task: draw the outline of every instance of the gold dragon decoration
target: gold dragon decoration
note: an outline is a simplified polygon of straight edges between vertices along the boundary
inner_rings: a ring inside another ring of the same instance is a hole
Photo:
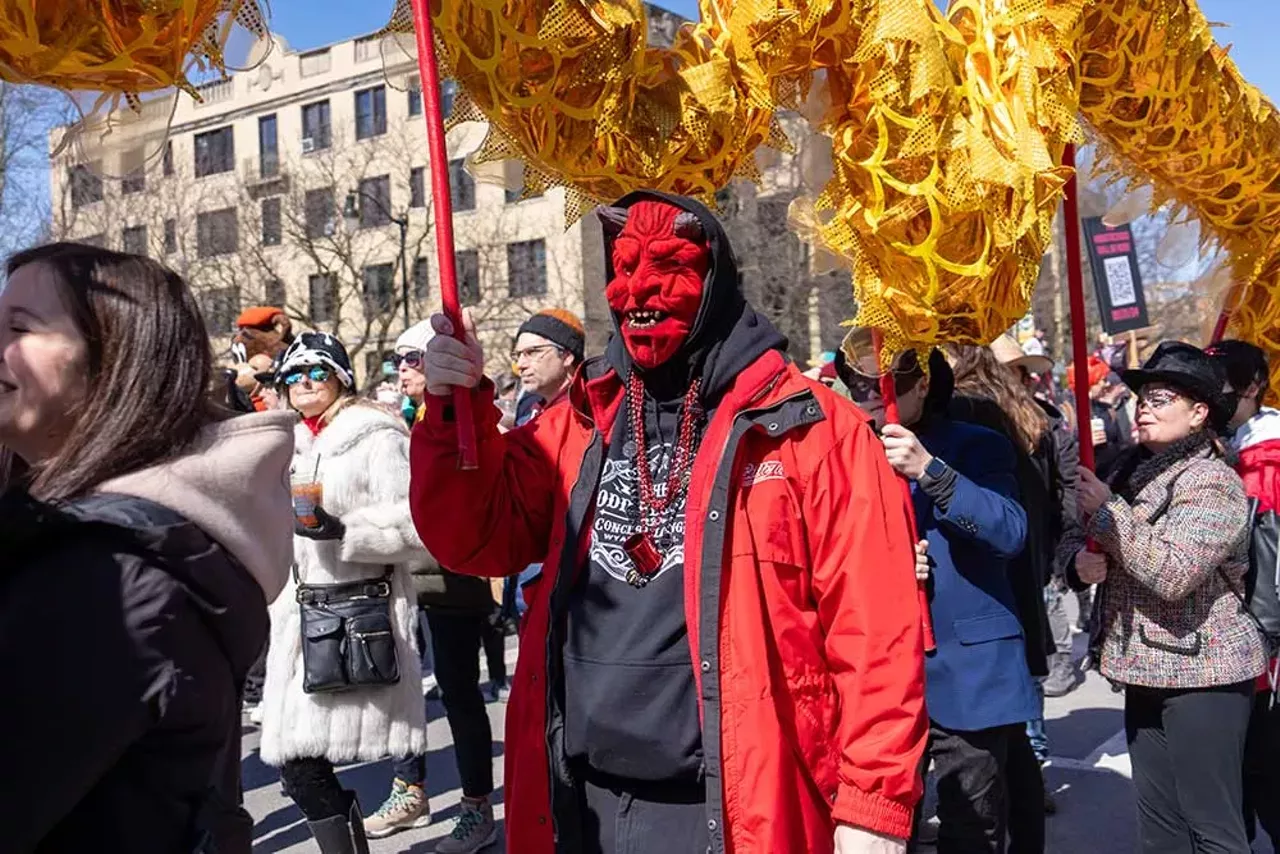
[[[670,49],[651,46],[641,0],[438,0],[431,5],[443,71],[462,87],[450,122],[488,121],[489,134],[474,161],[522,159],[526,194],[564,185],[570,222],[589,206],[647,186],[710,200],[734,178],[759,178],[754,152],[762,146],[790,150],[778,113],[803,109],[816,131],[830,138],[833,169],[825,188],[793,204],[792,220],[801,235],[842,259],[851,268],[859,313],[854,323],[882,330],[888,352],[949,341],[986,343],[1024,315],[1071,167],[1062,165],[1064,145],[1093,139],[1103,151],[1102,168],[1115,178],[1154,185],[1153,208],[1170,202],[1198,218],[1232,263],[1234,331],[1280,357],[1280,123],[1274,107],[1240,76],[1193,0],[954,0],[944,14],[929,0],[701,0],[701,21],[681,27]],[[0,15],[0,79],[121,93],[128,99],[164,86],[185,88],[189,64],[218,68],[229,22],[261,27],[253,0],[7,0]],[[408,1],[399,0],[386,35],[413,32]]]

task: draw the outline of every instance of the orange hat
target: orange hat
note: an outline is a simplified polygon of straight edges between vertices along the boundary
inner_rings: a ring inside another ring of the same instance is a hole
[[[1106,363],[1096,356],[1090,356],[1087,363],[1089,388],[1093,387],[1106,378],[1110,372],[1110,368]],[[1075,386],[1075,363],[1067,366],[1066,377],[1068,387],[1074,390]]]
[[[271,326],[275,317],[284,313],[281,308],[268,306],[255,306],[244,309],[239,316],[236,322],[237,327],[244,328],[263,328]]]

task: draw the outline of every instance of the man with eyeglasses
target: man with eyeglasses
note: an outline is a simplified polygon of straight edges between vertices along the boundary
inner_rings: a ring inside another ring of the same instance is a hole
[[[1026,542],[1027,516],[1019,501],[1014,447],[1002,435],[983,427],[949,418],[955,376],[939,350],[931,350],[926,367],[912,350],[894,359],[892,380],[901,423],[887,423],[876,357],[861,330],[854,330],[837,356],[836,370],[851,399],[875,422],[890,466],[910,481],[918,538],[928,542],[930,607],[938,650],[926,659],[926,706],[930,719],[929,750],[938,784],[939,854],[995,854],[1005,850],[1007,832],[1020,838],[1020,851],[1044,851],[1043,814],[1011,813],[1006,793],[1014,770],[1035,762],[1024,724],[1039,714],[1039,705],[1025,656],[1024,632],[1017,608],[1011,571]],[[1030,789],[1043,784],[1035,775],[1020,775],[1028,801],[1040,804],[1044,795]]]
[[[521,381],[521,405],[518,405],[517,426],[526,423],[564,394],[572,379],[574,372],[584,357],[585,335],[581,320],[571,312],[558,308],[549,308],[534,314],[520,327],[510,358]]]

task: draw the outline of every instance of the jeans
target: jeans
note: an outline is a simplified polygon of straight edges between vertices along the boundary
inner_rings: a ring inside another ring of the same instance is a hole
[[[576,774],[583,819],[583,854],[697,854],[710,849],[705,800],[705,788],[701,786],[656,784],[642,785],[641,789],[618,785],[620,781],[605,779],[589,774]]]
[[[509,576],[504,583],[502,611],[505,617],[519,621],[527,611],[527,605],[525,601],[522,588],[525,583],[539,575],[542,569],[542,564],[531,564],[515,576]]]
[[[285,762],[281,769],[282,784],[286,793],[296,804],[309,822],[316,822],[337,816],[348,816],[350,807],[350,795],[344,791],[334,772],[332,763],[323,758],[299,758]]]
[[[1060,653],[1071,654],[1073,650],[1071,627],[1066,607],[1066,594],[1070,590],[1065,581],[1054,578],[1045,587],[1044,594],[1049,627],[1054,641],[1055,652]]]
[[[1253,682],[1194,690],[1166,690],[1127,686],[1125,700],[1125,725],[1138,804],[1139,850],[1145,854],[1240,854],[1249,850],[1243,815],[1243,765],[1245,740],[1253,704]]]
[[[1014,778],[1022,789],[1014,816],[1017,829],[1014,836],[1019,852],[1043,851],[1043,788],[1033,756],[1034,777],[1026,773],[1030,754],[1024,725],[1011,725],[976,731],[950,731],[931,721],[928,755],[933,759],[938,792],[938,817],[940,821],[937,854],[1003,854],[1006,850],[1006,832],[1010,830],[1010,805],[1005,793],[1011,784],[1010,767],[1016,771]],[[1034,798],[1038,811],[1034,818],[1027,806]]]
[[[1042,680],[1036,678],[1033,682],[1036,691],[1040,713],[1034,720],[1029,721],[1026,725],[1027,736],[1034,755],[1039,763],[1045,762],[1049,755],[1049,739],[1045,728],[1044,711],[1044,692]]]
[[[492,761],[492,733],[483,695],[480,690],[479,651],[486,634],[494,631],[488,614],[427,609],[427,614],[438,683],[455,747],[455,754],[464,796],[472,798],[488,797],[494,789]]]

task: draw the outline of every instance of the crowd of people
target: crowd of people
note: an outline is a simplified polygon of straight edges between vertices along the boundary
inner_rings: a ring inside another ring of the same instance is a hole
[[[1275,640],[1280,633],[1280,413],[1263,405],[1271,367],[1247,342],[1161,343],[1139,369],[1097,356],[1066,371],[1069,386],[1087,382],[1092,411],[1078,414],[1052,382],[1054,363],[1042,336],[879,357],[867,332],[854,329],[813,381],[786,357],[786,339],[745,300],[732,248],[715,216],[689,199],[642,191],[602,210],[614,333],[604,354],[588,359],[582,321],[562,308],[532,314],[497,361],[482,347],[468,313],[460,330],[439,314],[404,331],[374,382],[359,385],[347,348],[333,333],[295,330],[280,306],[243,312],[230,366],[216,367],[198,308],[183,280],[152,260],[87,246],[55,243],[10,258],[0,312],[0,664],[30,701],[5,704],[15,767],[3,786],[6,851],[250,851],[253,823],[240,803],[241,710],[261,728],[261,760],[275,768],[323,854],[367,853],[369,840],[428,825],[426,699],[443,704],[462,790],[461,807],[439,854],[473,854],[498,840],[489,703],[506,703],[504,802],[508,850],[522,854],[667,854],[672,851],[897,854],[932,844],[942,854],[1044,852],[1047,815],[1045,699],[1073,692],[1093,668],[1123,694],[1141,850],[1154,853],[1247,852],[1257,826],[1280,836]],[[390,759],[389,795],[370,811],[343,785],[334,767]],[[472,394],[479,469],[459,469],[456,389]],[[1075,419],[1087,418],[1096,468],[1081,467]],[[937,782],[937,816],[922,811],[925,776]],[[504,646],[514,633],[522,653],[509,681]],[[1077,658],[1071,637],[1088,632],[1089,655]]]

